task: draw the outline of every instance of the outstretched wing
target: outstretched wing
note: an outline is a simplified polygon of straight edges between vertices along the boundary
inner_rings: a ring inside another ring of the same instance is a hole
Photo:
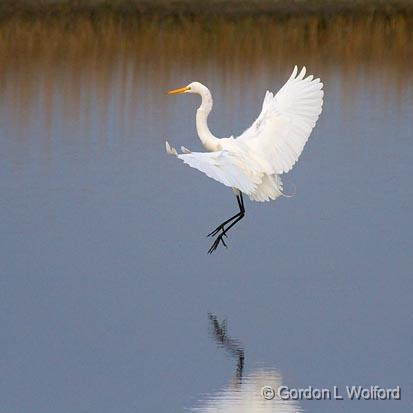
[[[174,155],[190,166],[204,173],[209,177],[229,187],[236,188],[247,194],[254,192],[257,186],[262,181],[262,174],[256,174],[244,167],[242,161],[236,155],[224,150],[204,153],[200,152],[191,152],[185,148],[184,153],[180,154],[166,142],[166,150],[168,154]]]
[[[261,161],[266,171],[278,174],[287,172],[291,169],[298,159],[322,110],[323,98],[322,84],[319,79],[313,79],[312,75],[304,78],[306,71],[305,66],[298,75],[297,65],[288,80],[276,95],[268,91],[265,96],[261,113],[249,129],[241,134],[237,139],[248,147]]]

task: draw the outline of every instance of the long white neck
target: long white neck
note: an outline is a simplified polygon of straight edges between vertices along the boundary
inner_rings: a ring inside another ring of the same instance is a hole
[[[199,92],[202,100],[200,106],[197,110],[196,117],[196,127],[198,135],[202,143],[206,150],[211,151],[216,151],[219,139],[214,136],[209,129],[207,122],[208,116],[212,109],[213,104],[213,100],[210,91],[205,87]]]

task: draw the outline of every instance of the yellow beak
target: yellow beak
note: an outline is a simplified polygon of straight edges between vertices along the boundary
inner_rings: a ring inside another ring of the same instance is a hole
[[[186,87],[184,87],[168,91],[167,93],[170,94],[179,94],[184,93],[190,89],[187,85]]]

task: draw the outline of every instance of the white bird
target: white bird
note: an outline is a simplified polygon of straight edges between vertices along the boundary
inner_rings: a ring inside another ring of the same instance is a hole
[[[232,227],[245,216],[243,192],[253,201],[265,201],[274,200],[283,194],[280,175],[289,171],[298,160],[322,110],[323,100],[323,84],[318,78],[314,80],[312,75],[305,77],[306,71],[304,66],[299,73],[296,65],[290,78],[275,95],[268,90],[265,95],[261,112],[253,124],[238,137],[217,138],[210,132],[207,121],[213,105],[213,101],[209,88],[198,82],[192,82],[188,86],[169,91],[168,94],[192,93],[199,94],[202,100],[196,114],[196,127],[198,135],[204,147],[209,152],[192,152],[185,147],[181,147],[183,153],[180,154],[166,142],[166,150],[168,154],[175,155],[185,163],[223,184],[232,188],[236,196],[239,209],[238,213],[221,224],[207,236],[218,235],[208,252],[212,253],[220,243],[227,246],[223,238]]]

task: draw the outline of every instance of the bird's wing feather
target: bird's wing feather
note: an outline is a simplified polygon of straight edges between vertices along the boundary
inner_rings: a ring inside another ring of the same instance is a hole
[[[281,89],[275,95],[268,91],[265,96],[261,113],[251,126],[236,139],[245,145],[260,158],[266,172],[279,174],[287,172],[291,169],[298,159],[322,110],[323,98],[322,84],[319,79],[313,79],[313,76],[304,77],[306,72],[305,66],[299,73],[296,65],[291,76]]]
[[[168,154],[175,155],[185,163],[194,168],[204,173],[209,177],[229,187],[236,188],[247,194],[254,192],[257,186],[262,181],[262,175],[254,173],[243,166],[243,162],[236,156],[228,151],[224,150],[204,153],[200,152],[192,152],[180,154],[166,142],[166,149]]]

